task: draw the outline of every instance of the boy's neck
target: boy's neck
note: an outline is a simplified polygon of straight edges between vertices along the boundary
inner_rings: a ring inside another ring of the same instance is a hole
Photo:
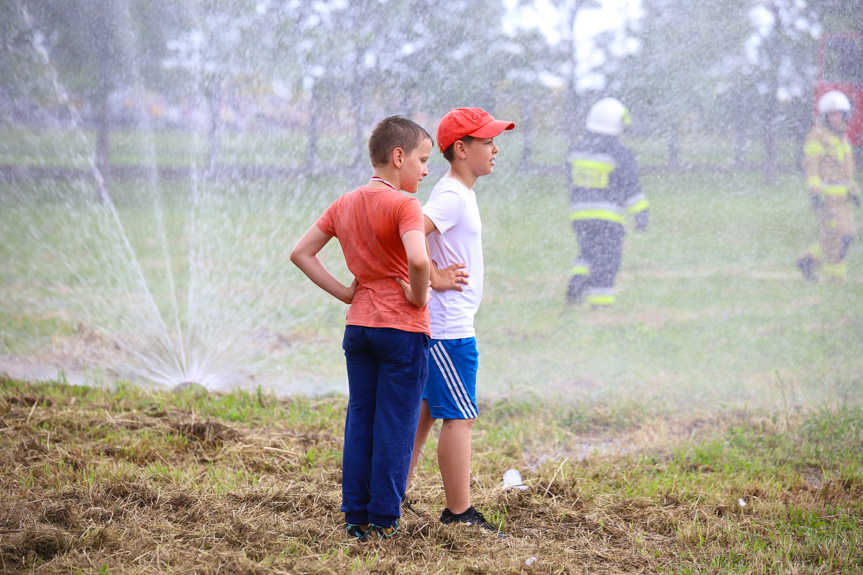
[[[478,177],[469,170],[468,170],[466,165],[459,161],[450,162],[450,167],[447,176],[457,180],[470,190],[472,188],[478,178]]]
[[[373,175],[369,187],[393,188],[398,192],[400,189],[400,177],[397,170],[384,167],[375,167]]]

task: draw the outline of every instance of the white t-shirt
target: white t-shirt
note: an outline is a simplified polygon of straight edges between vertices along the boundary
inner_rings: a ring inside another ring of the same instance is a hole
[[[441,269],[455,263],[466,263],[468,285],[460,292],[456,290],[432,291],[432,298],[429,304],[432,339],[454,339],[475,337],[474,318],[483,296],[483,256],[481,236],[482,225],[475,193],[456,179],[444,177],[435,186],[422,211],[438,228],[428,236],[431,257]]]

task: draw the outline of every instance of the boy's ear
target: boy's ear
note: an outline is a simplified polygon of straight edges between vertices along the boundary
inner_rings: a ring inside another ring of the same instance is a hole
[[[400,169],[402,167],[404,159],[404,152],[402,148],[397,147],[393,150],[392,155],[392,159],[393,165],[396,169]]]
[[[466,158],[466,143],[462,140],[457,140],[453,145],[453,152],[456,157],[463,160]]]

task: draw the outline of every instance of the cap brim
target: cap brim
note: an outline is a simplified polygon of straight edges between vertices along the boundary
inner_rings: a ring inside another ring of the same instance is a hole
[[[492,138],[497,136],[507,130],[511,130],[515,127],[515,123],[499,120],[493,120],[468,135],[475,138]]]

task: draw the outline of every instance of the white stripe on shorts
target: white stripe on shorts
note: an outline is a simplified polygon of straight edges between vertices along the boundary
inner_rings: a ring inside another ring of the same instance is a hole
[[[471,401],[466,389],[449,356],[443,344],[440,342],[430,348],[430,354],[441,373],[447,385],[449,391],[463,417],[467,419],[475,419],[477,416],[477,412]]]

